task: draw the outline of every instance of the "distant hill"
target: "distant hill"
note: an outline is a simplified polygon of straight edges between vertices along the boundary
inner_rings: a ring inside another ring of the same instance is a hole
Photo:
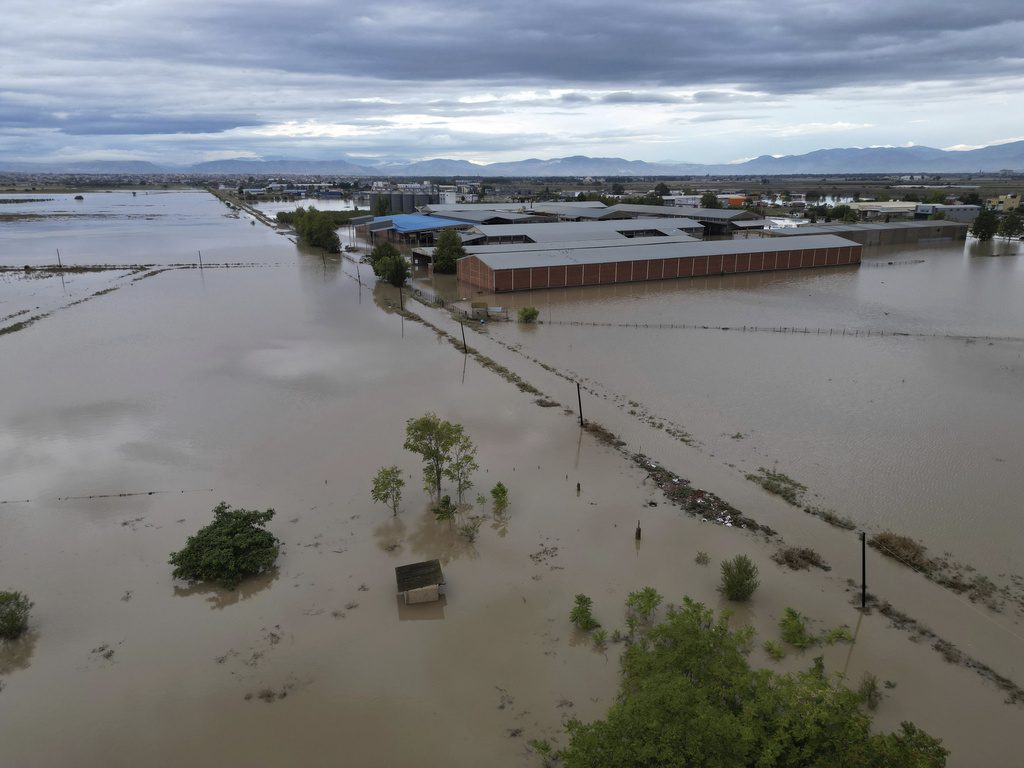
[[[922,146],[908,147],[841,148],[817,150],[806,154],[777,157],[766,155],[737,164],[655,163],[617,158],[577,156],[546,159],[530,159],[481,165],[458,159],[435,159],[415,161],[361,159],[343,156],[334,160],[268,159],[238,158],[204,162],[185,167],[160,166],[143,161],[92,161],[76,163],[10,163],[0,161],[0,171],[33,173],[134,174],[181,172],[217,175],[321,175],[441,177],[526,177],[768,175],[881,173],[889,174],[994,172],[1003,170],[1024,171],[1024,140],[971,150],[949,151]]]

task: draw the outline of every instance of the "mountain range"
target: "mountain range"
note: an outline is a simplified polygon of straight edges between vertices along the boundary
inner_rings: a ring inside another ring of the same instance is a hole
[[[416,161],[374,160],[343,155],[334,160],[266,159],[239,158],[203,162],[187,166],[162,165],[143,161],[94,161],[47,163],[0,162],[0,171],[19,173],[145,174],[277,175],[448,177],[604,177],[653,176],[855,174],[920,174],[996,172],[1004,170],[1024,171],[1024,140],[968,150],[944,150],[922,146],[821,149],[800,155],[780,156],[764,155],[741,163],[725,164],[707,164],[668,161],[652,162],[600,157],[574,156],[544,160],[534,158],[516,161],[487,164],[444,158]]]

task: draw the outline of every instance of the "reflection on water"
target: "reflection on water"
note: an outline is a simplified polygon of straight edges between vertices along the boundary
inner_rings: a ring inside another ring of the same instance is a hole
[[[397,555],[402,553],[403,549],[402,543],[406,532],[406,525],[400,516],[393,516],[385,522],[375,527],[373,531],[374,537],[378,547],[382,550]]]
[[[269,589],[279,577],[279,569],[275,566],[263,574],[249,578],[240,583],[235,589],[228,589],[218,586],[201,582],[192,584],[186,587],[174,586],[173,592],[176,597],[190,597],[196,595],[203,595],[212,609],[219,610],[235,605]]]
[[[745,472],[774,465],[821,495],[812,503],[834,508],[873,528],[889,527],[921,538],[934,549],[1020,573],[1024,563],[1016,542],[1024,538],[1018,479],[1024,468],[1018,445],[1024,430],[1024,340],[1024,262],[1021,243],[1003,241],[866,248],[862,267],[781,272],[505,294],[487,299],[512,307],[537,305],[542,323],[526,332],[516,324],[492,324],[489,333],[590,386],[620,405],[624,417],[637,401],[656,415],[682,424],[708,452]],[[743,325],[883,331],[891,335],[872,338],[742,332]],[[1015,340],[970,342],[970,336],[990,336]],[[693,329],[701,325],[731,327],[730,331]],[[591,320],[624,327],[590,327]],[[660,323],[692,326],[688,328],[656,328]]]
[[[468,541],[457,532],[458,521],[441,522],[436,519],[432,510],[428,506],[416,520],[415,527],[410,533],[407,540],[413,553],[420,555],[424,559],[438,559],[445,564],[461,558],[475,560],[479,555],[476,546]]]
[[[26,669],[30,666],[32,657],[35,651],[38,635],[37,631],[31,630],[15,640],[0,640],[0,676]]]
[[[447,604],[447,596],[442,596],[438,601],[407,605],[401,595],[396,595],[397,614],[399,621],[424,621],[443,620],[445,616],[445,608]]]

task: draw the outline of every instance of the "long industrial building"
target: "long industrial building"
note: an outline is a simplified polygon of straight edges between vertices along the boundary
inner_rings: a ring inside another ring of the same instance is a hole
[[[909,221],[878,223],[835,223],[773,229],[764,231],[764,236],[776,238],[787,238],[833,234],[868,246],[940,242],[966,239],[969,225],[962,222],[939,220]]]
[[[539,248],[537,244],[478,247],[457,262],[458,279],[489,293],[643,281],[765,271],[858,264],[861,259],[861,244],[833,235],[821,235],[789,239],[755,239],[659,243],[657,238],[598,246],[567,248],[565,243]]]

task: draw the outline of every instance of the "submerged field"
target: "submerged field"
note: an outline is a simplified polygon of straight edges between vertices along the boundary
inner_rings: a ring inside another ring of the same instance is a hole
[[[188,261],[201,248],[207,264],[244,262],[260,268],[171,269],[71,307],[74,291],[44,278],[54,312],[29,327],[0,337],[0,589],[21,589],[36,602],[30,636],[0,651],[0,737],[5,762],[20,766],[176,764],[220,761],[228,764],[537,765],[529,739],[564,745],[563,721],[603,717],[617,689],[619,644],[600,652],[567,621],[574,593],[593,597],[596,617],[610,630],[624,626],[625,595],[648,584],[678,604],[686,594],[717,608],[728,605],[716,592],[720,560],[745,552],[759,565],[762,584],[751,603],[734,610],[733,626],[749,622],[760,632],[752,662],[782,670],[808,667],[815,655],[855,684],[866,670],[893,683],[877,711],[877,726],[890,731],[906,718],[945,740],[952,765],[1013,765],[1022,746],[1020,707],[1003,704],[1005,692],[875,612],[862,616],[851,603],[860,571],[857,537],[795,509],[747,480],[702,445],[692,446],[632,415],[591,381],[583,410],[670,474],[707,489],[780,534],[773,539],[686,514],[666,497],[657,475],[577,426],[574,386],[555,372],[557,358],[539,365],[510,347],[541,352],[547,328],[504,327],[468,337],[479,356],[466,356],[431,327],[396,314],[393,289],[357,283],[355,265],[304,251],[198,192],[162,199],[161,218],[81,222],[82,231],[53,221],[35,232],[26,221],[0,233],[5,262],[50,264],[47,254],[59,246],[66,262],[152,264]],[[481,449],[473,496],[502,480],[511,492],[508,519],[489,517],[472,545],[429,513],[415,457],[402,450],[405,420],[428,411],[462,424]],[[276,571],[233,592],[174,583],[166,557],[208,520],[221,499],[235,505],[277,511],[270,527],[285,545]],[[869,571],[870,589],[1010,679],[1024,679],[1012,612],[994,615],[879,557]],[[769,658],[759,640],[779,640],[778,621],[790,605],[812,618],[816,630],[848,624],[856,641]],[[440,556],[450,588],[442,604],[405,608],[395,598],[394,566]],[[399,517],[369,499],[376,468],[393,462],[407,473],[407,494]],[[832,570],[791,571],[770,560],[782,542],[819,550]],[[501,365],[561,405],[550,408],[493,371]],[[413,304],[422,319],[455,336],[459,326],[436,310]],[[31,303],[0,285],[13,313]],[[619,344],[623,365],[636,366],[629,344]],[[81,279],[82,296],[106,286]]]

